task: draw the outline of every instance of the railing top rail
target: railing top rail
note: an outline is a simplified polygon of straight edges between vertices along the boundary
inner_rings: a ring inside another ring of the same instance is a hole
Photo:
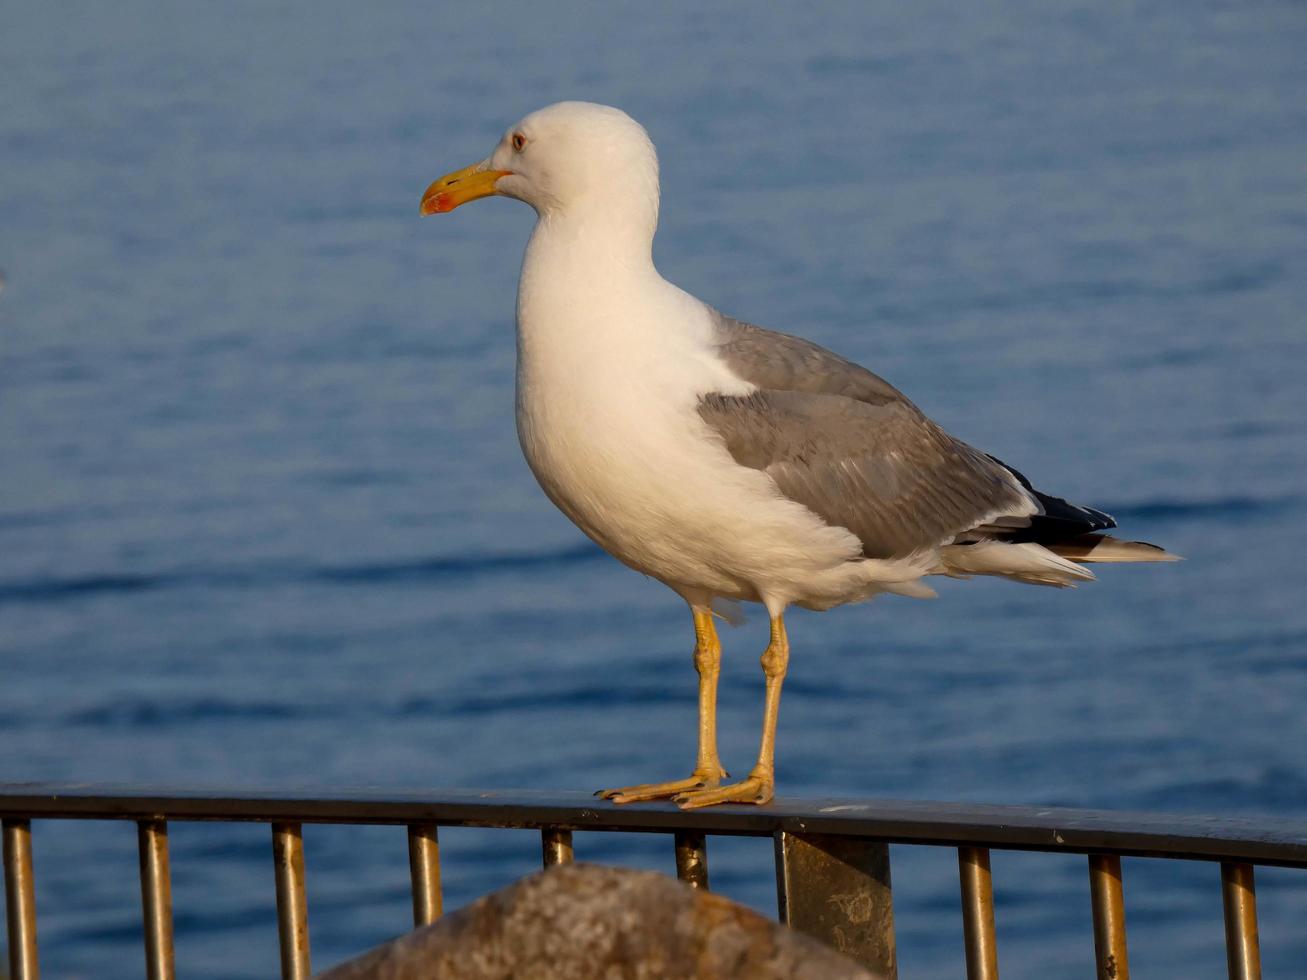
[[[668,802],[616,806],[581,792],[359,789],[314,790],[195,789],[87,784],[0,783],[0,817],[9,818],[152,819],[377,824],[435,823],[443,825],[512,828],[566,827],[579,830],[653,832],[696,831],[711,834],[769,836],[778,831],[881,839],[898,843],[987,846],[992,848],[1081,853],[1094,852],[1307,867],[1307,820],[1259,819],[1105,811],[1065,808],[887,800],[779,799],[764,807],[733,805],[683,812]]]

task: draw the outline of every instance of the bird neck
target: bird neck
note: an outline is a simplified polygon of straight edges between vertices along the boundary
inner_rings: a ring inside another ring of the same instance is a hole
[[[652,262],[653,220],[635,222],[629,212],[613,213],[597,207],[563,213],[541,214],[527,246],[519,285],[518,308],[519,326],[524,329],[547,322],[556,324],[561,320],[575,322],[591,317],[607,317],[619,312],[629,297],[654,292],[663,282]]]
[[[565,255],[573,257],[588,268],[603,267],[606,273],[626,271],[635,275],[652,272],[652,245],[657,226],[658,210],[656,197],[651,203],[626,197],[611,200],[600,195],[573,202],[566,207],[541,212],[527,248],[527,263],[536,255],[548,256],[548,261],[555,261]]]
[[[669,348],[696,342],[697,334],[707,329],[708,319],[702,306],[658,274],[651,257],[652,228],[637,234],[630,224],[608,221],[603,215],[591,214],[579,221],[577,215],[541,217],[527,247],[519,288],[517,311],[518,399],[556,397],[562,392],[588,390],[601,382],[599,375],[624,378],[636,385],[649,383],[652,365],[665,363]],[[594,366],[604,364],[605,371],[597,373]]]

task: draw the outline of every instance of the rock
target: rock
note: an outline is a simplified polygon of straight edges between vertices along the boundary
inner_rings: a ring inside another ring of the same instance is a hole
[[[694,890],[676,880],[657,873],[594,865],[560,865],[523,879],[468,906],[320,975],[323,980],[668,980],[876,980],[871,973],[822,944],[722,897]]]

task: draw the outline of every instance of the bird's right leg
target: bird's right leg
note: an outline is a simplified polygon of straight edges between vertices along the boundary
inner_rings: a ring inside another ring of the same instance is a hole
[[[620,803],[671,797],[687,791],[716,787],[727,774],[719,762],[716,740],[716,706],[717,686],[720,670],[721,648],[709,606],[692,606],[696,639],[694,662],[699,678],[699,725],[697,762],[692,775],[687,779],[602,790],[596,795]]]

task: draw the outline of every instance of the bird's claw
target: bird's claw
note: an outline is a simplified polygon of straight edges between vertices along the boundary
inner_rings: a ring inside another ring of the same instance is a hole
[[[697,772],[685,779],[649,784],[642,784],[626,787],[598,790],[594,795],[617,804],[678,797],[685,794],[713,789],[719,785],[721,779],[727,775],[724,771],[719,769],[716,773],[703,773]]]
[[[672,800],[683,810],[692,809],[729,802],[761,805],[771,801],[774,794],[774,781],[771,777],[757,774],[753,774],[739,782],[724,786],[699,789],[691,789],[673,796]]]

